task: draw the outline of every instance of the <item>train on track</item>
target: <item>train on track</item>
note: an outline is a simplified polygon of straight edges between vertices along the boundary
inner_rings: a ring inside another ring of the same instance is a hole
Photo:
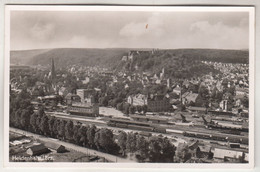
[[[130,120],[119,119],[115,119],[111,118],[107,123],[108,126],[122,128],[130,129],[148,132],[155,132],[167,134],[177,134],[182,135],[186,137],[194,137],[200,139],[206,139],[218,141],[229,142],[235,143],[248,144],[248,138],[239,136],[225,136],[218,134],[212,134],[197,132],[182,131],[180,130],[167,129],[163,127],[158,127],[160,126],[151,123],[134,121]]]
[[[128,120],[118,119],[110,119],[107,124],[108,126],[122,128],[132,129],[136,130],[152,132],[165,133],[166,133],[166,129],[162,127],[156,126],[156,125],[145,122],[141,122]]]
[[[209,122],[206,120],[204,116],[202,116],[203,122],[204,120],[204,126],[205,124],[206,128],[213,129],[219,129],[230,130],[234,130],[236,133],[236,131],[247,132],[249,131],[248,127],[244,127],[243,125],[236,125],[225,123],[219,123],[212,120]]]
[[[183,135],[187,137],[193,137],[203,139],[208,139],[213,140],[226,142],[239,143],[248,145],[248,138],[244,137],[232,136],[223,136],[215,134],[200,133],[194,132],[183,132]]]

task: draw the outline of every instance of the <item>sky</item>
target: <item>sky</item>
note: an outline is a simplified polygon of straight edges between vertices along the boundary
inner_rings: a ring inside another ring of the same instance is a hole
[[[235,49],[249,49],[249,16],[247,12],[154,12],[148,11],[139,12],[123,11],[119,12],[113,11],[91,11],[12,11],[10,22],[10,42],[11,50],[43,49],[56,48],[153,48],[166,49],[189,48]]]

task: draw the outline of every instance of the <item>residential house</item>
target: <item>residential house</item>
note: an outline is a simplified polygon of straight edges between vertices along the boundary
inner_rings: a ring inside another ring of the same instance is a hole
[[[221,159],[225,160],[223,159],[228,158],[237,159],[237,160],[243,156],[243,152],[241,151],[230,150],[228,149],[215,148],[211,150],[214,152],[214,158]],[[249,153],[244,153],[245,155]],[[246,161],[246,158],[245,159]]]
[[[81,99],[82,104],[83,103],[87,102],[94,103],[94,92],[96,92],[92,89],[78,89],[77,88],[76,93]]]
[[[127,89],[129,88],[129,85],[127,83],[124,88]]]
[[[50,149],[54,150],[58,153],[61,153],[66,152],[65,146],[61,145],[57,143],[54,143],[48,142],[44,144],[46,145],[45,146],[49,148]]]
[[[72,105],[67,108],[67,110],[70,114],[74,115],[89,116],[95,116],[99,115],[99,107],[97,103],[93,104],[87,103],[77,102],[73,102]]]
[[[177,85],[173,90],[172,92],[178,95],[182,94],[181,93],[181,89],[179,85]]]
[[[212,159],[214,155],[214,153],[212,151],[212,147],[207,145],[206,147],[205,145],[203,146],[200,145],[198,148],[196,155],[198,158]]]
[[[240,95],[244,95],[248,94],[248,89],[245,88],[235,87],[235,92],[236,96]]]
[[[82,80],[82,83],[85,84],[89,83],[90,82],[90,78],[89,77],[85,77],[85,80]]]
[[[190,83],[188,82],[190,81],[185,80],[182,84],[185,88],[189,88]]]
[[[65,96],[69,93],[66,87],[61,87],[58,92],[59,95],[64,96]]]
[[[123,56],[122,59],[122,61],[127,61],[128,60],[128,56]]]
[[[26,152],[27,154],[32,156],[39,155],[46,153],[50,152],[49,151],[49,149],[42,144],[38,145],[34,145],[28,148]]]
[[[197,153],[198,149],[199,142],[197,139],[196,141],[189,144],[188,143],[188,147],[193,158],[194,157],[195,157]]]
[[[235,106],[238,107],[240,107],[242,104],[241,99],[237,99],[235,102]]]
[[[162,80],[161,82],[161,79],[158,79],[154,82],[157,84],[161,84]]]
[[[66,104],[68,105],[72,105],[73,102],[81,102],[81,100],[80,96],[79,96],[75,94],[70,93],[66,95],[65,100]]]
[[[185,92],[182,96],[182,102],[183,104],[187,104],[194,103],[192,104],[196,103],[197,97],[198,99],[198,94],[196,93],[189,92]]]

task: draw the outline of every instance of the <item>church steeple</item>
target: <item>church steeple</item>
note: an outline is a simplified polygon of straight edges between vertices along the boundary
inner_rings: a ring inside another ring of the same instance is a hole
[[[51,79],[53,83],[56,77],[55,69],[54,60],[55,59],[51,58]]]
[[[56,76],[55,67],[54,60],[55,59],[51,58],[51,69],[50,73],[51,85],[52,89],[53,87],[54,94],[58,94],[58,89],[56,81]]]

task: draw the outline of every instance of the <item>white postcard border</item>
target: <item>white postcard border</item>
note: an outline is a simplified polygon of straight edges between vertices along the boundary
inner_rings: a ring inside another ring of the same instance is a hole
[[[71,6],[67,5],[6,5],[5,8],[5,41],[4,45],[5,50],[4,67],[4,167],[27,167],[56,168],[91,168],[89,169],[98,168],[104,169],[123,168],[163,168],[167,169],[178,168],[209,168],[230,169],[230,168],[241,169],[254,168],[254,127],[255,93],[255,54],[255,7],[230,7],[222,6],[212,7],[195,6],[197,7],[177,6],[100,6],[102,5],[94,6],[89,5],[83,6],[79,6],[75,5]],[[56,162],[48,163],[38,163],[9,162],[9,100],[10,62],[10,12],[14,10],[17,11],[71,11],[139,11],[170,11],[210,12],[249,12],[249,85],[249,159],[249,163],[245,164],[228,164],[224,163],[204,164],[198,164],[162,163],[91,163],[54,163]]]

